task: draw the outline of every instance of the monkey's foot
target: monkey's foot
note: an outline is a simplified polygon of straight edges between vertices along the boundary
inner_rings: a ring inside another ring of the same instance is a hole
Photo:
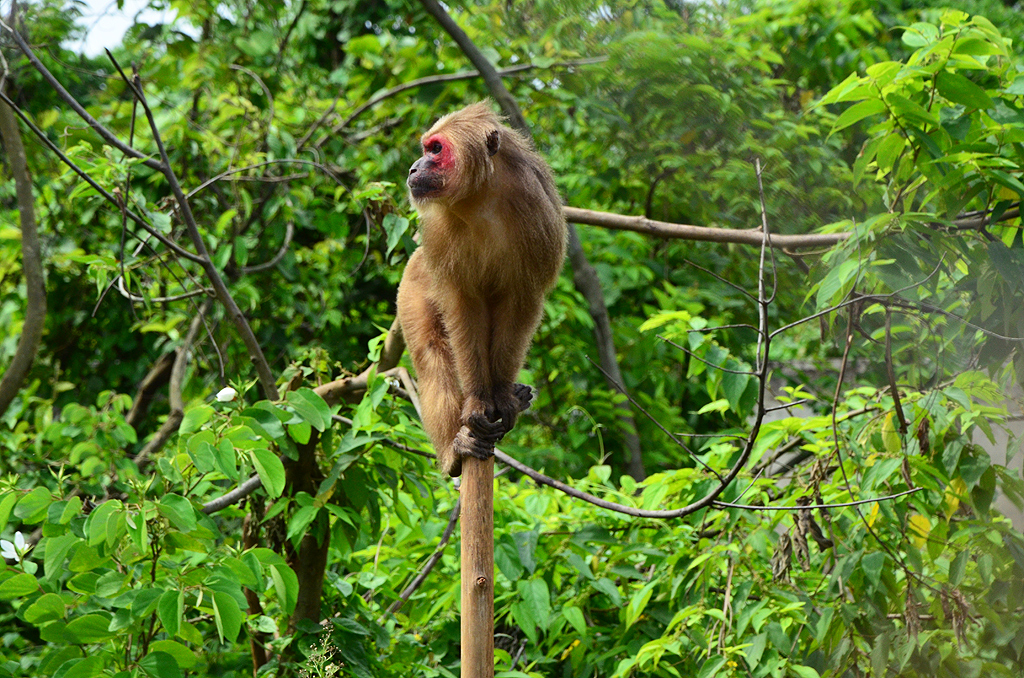
[[[536,396],[535,390],[531,387],[527,385],[519,383],[515,383],[512,387],[513,396],[519,401],[519,412],[526,411],[531,405]]]
[[[495,419],[500,419],[501,431],[503,435],[509,432],[515,425],[518,415],[529,408],[534,398],[534,392],[531,387],[523,384],[515,383],[506,389],[496,392],[494,400]]]
[[[471,456],[484,461],[494,456],[494,445],[500,437],[488,436],[481,439],[469,426],[463,425],[457,434],[453,443],[454,450],[459,457]],[[461,461],[458,469],[461,473]]]

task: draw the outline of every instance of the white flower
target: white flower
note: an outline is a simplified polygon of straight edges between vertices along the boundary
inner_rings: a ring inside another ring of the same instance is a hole
[[[13,543],[7,540],[0,540],[0,557],[9,560],[13,560],[19,563],[22,555],[26,553],[28,549],[26,543],[26,541],[21,531],[16,531]]]
[[[237,392],[234,388],[230,387],[225,387],[218,392],[215,397],[218,402],[229,402],[234,400],[237,396]]]

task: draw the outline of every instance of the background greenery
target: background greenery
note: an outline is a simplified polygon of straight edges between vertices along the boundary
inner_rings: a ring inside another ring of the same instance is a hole
[[[774,233],[848,232],[838,247],[777,254],[771,328],[820,314],[777,335],[770,355],[774,404],[803,403],[771,412],[743,472],[721,500],[778,507],[855,501],[920,489],[894,499],[826,510],[759,511],[716,506],[675,521],[643,520],[600,509],[509,472],[495,481],[497,670],[501,676],[1018,676],[1024,668],[1024,537],[1000,511],[1021,507],[1020,407],[1024,368],[1024,246],[1017,206],[1024,193],[1024,22],[1017,6],[983,0],[956,3],[781,0],[702,2],[497,2],[449,3],[452,15],[496,67],[535,66],[505,79],[570,205],[673,222],[746,229],[762,221],[754,158],[763,164],[766,216]],[[463,53],[416,1],[156,2],[178,12],[178,24],[136,24],[113,55],[126,70],[135,68],[213,258],[288,394],[276,403],[262,400],[251,361],[222,307],[192,298],[162,301],[209,285],[200,269],[148,239],[22,128],[32,169],[49,304],[40,352],[14,404],[0,415],[0,529],[5,540],[29,549],[0,573],[0,676],[113,676],[262,675],[451,676],[458,675],[458,530],[436,566],[397,613],[389,610],[441,541],[457,494],[415,450],[430,449],[411,405],[383,378],[373,378],[357,400],[330,408],[311,388],[370,366],[394,314],[394,295],[416,224],[402,187],[421,132],[439,115],[489,94],[478,78],[419,85],[360,110],[371,98],[418,78],[471,69]],[[628,476],[621,400],[595,366],[594,321],[568,267],[550,299],[523,377],[539,396],[501,448],[530,466],[603,498],[647,509],[675,509],[705,496],[714,478],[661,428],[683,439],[703,464],[722,472],[735,462],[755,406],[756,380],[714,368],[750,369],[756,350],[758,249],[579,226],[580,238],[601,284],[624,382],[631,392],[646,479]],[[179,237],[181,223],[165,177],[104,144],[57,96],[2,30],[10,97],[70,158],[162,232]],[[109,59],[74,53],[80,2],[19,2],[19,29],[44,63],[95,117],[145,153],[155,148],[143,114]],[[0,366],[13,356],[26,311],[14,184],[5,160],[0,166]],[[130,416],[139,384],[164,355],[173,357],[202,313],[183,384],[184,419],[161,449],[136,459],[170,414],[166,386],[142,413]],[[304,538],[328,546],[322,597],[310,609],[300,555]],[[207,515],[199,510],[256,471],[265,486],[247,500]],[[303,485],[280,463],[315,444],[320,482]],[[229,384],[241,394],[234,402],[215,402],[212,395]]]

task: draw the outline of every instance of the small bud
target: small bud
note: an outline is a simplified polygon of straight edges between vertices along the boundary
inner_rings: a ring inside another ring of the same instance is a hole
[[[237,396],[237,392],[234,388],[230,387],[225,387],[218,392],[215,397],[218,402],[229,402],[234,400]]]

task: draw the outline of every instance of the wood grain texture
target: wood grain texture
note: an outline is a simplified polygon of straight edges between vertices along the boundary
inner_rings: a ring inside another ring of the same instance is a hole
[[[493,542],[493,457],[485,461],[470,457],[463,460],[463,471],[461,485],[462,510],[460,522],[461,528],[461,678],[493,678],[494,635],[493,630],[494,563]]]

